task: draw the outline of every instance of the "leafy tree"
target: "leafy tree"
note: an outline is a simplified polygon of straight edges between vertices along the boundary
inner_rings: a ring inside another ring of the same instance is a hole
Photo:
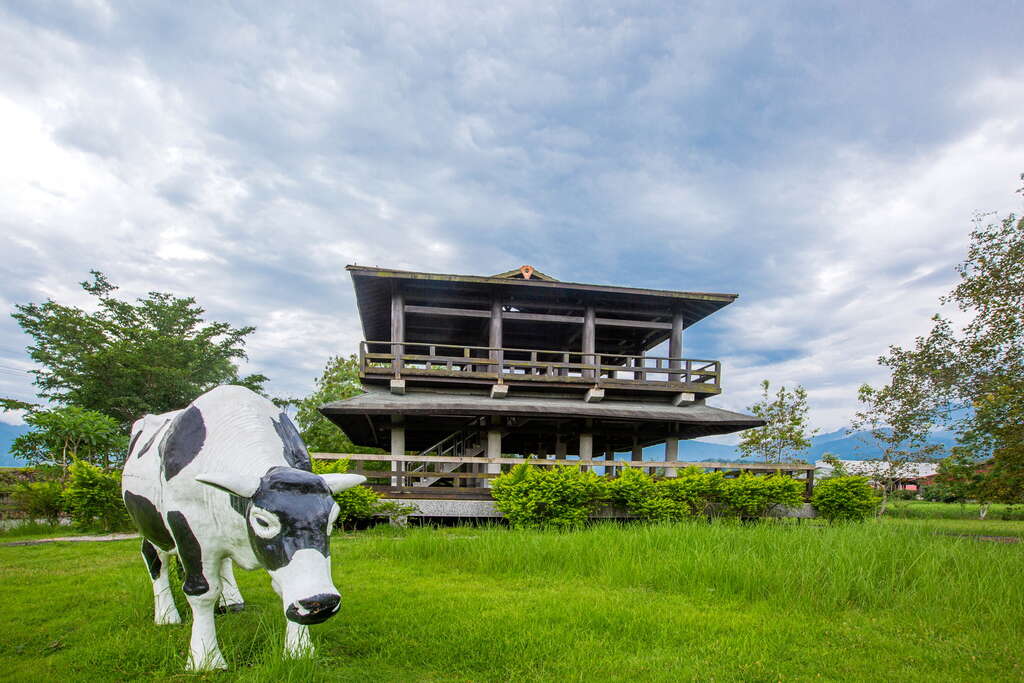
[[[306,398],[293,402],[297,407],[296,419],[301,435],[309,450],[313,452],[336,453],[378,453],[380,449],[357,447],[338,426],[326,419],[319,411],[319,407],[323,404],[352,397],[363,393],[359,375],[358,357],[353,354],[347,357],[339,356],[331,357],[327,362],[322,375],[316,379],[314,392]]]
[[[933,423],[931,411],[926,407],[922,407],[920,398],[912,388],[892,383],[878,390],[866,384],[859,387],[858,398],[862,407],[853,416],[851,433],[858,433],[863,447],[871,452],[881,450],[881,457],[866,459],[870,473],[870,478],[882,488],[882,497],[878,512],[879,516],[883,515],[889,498],[901,480],[909,476],[913,463],[929,460],[942,447],[926,442]]]
[[[962,448],[955,448],[953,454],[940,461],[934,485],[942,487],[941,491],[946,501],[964,503],[970,500],[979,500],[984,498],[986,494],[981,485],[985,475],[979,468],[979,463],[969,450]]]
[[[1011,213],[996,223],[983,224],[985,215],[976,216],[967,257],[957,268],[961,281],[941,302],[953,305],[970,318],[961,330],[939,314],[933,318],[933,329],[907,349],[894,346],[879,360],[893,371],[894,381],[916,386],[930,409],[959,432],[961,444],[979,460],[994,458],[982,490],[995,502],[1015,503],[1024,500],[1024,218]]]
[[[33,429],[16,438],[10,448],[11,454],[37,465],[59,465],[64,473],[73,461],[77,459],[107,469],[120,465],[124,458],[128,447],[128,439],[115,419],[101,413],[84,409],[78,406],[69,406],[55,409],[29,412],[24,419]]]
[[[147,413],[159,413],[180,408],[211,388],[224,383],[239,384],[260,392],[267,377],[257,374],[240,377],[234,361],[245,358],[244,338],[255,330],[251,327],[234,328],[225,322],[204,323],[203,310],[192,297],[182,298],[154,291],[132,303],[114,297],[115,288],[100,271],[92,271],[92,281],[81,283],[83,289],[98,300],[94,313],[52,301],[17,305],[13,317],[34,342],[28,348],[30,355],[43,369],[33,371],[39,397],[62,404],[71,404],[113,416],[125,430],[135,419]]]
[[[770,395],[770,382],[766,379],[761,383],[762,391],[762,399],[747,409],[767,423],[762,427],[746,430],[741,437],[739,448],[745,457],[760,457],[766,462],[784,462],[797,460],[799,453],[810,447],[810,438],[816,434],[818,430],[809,430],[807,418],[808,405],[806,390],[798,384],[792,391],[781,385],[774,397]]]

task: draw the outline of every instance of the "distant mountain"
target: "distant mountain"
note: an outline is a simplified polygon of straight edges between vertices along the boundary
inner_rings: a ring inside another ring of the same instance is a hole
[[[826,453],[830,453],[842,460],[862,460],[881,457],[881,451],[877,448],[870,448],[870,439],[865,432],[849,433],[846,427],[832,432],[816,436],[811,439],[812,445],[803,456],[806,461],[812,463],[820,459]],[[692,440],[680,442],[679,457],[681,461],[695,462],[699,461],[720,462],[742,461],[742,454],[737,447]],[[948,431],[937,431],[932,433],[929,443],[942,446],[945,453],[937,453],[934,457],[945,457],[956,443],[955,433]],[[649,446],[644,449],[644,460],[663,460],[664,446]],[[618,459],[628,459],[628,455],[619,454]]]
[[[29,425],[11,425],[6,423],[0,422],[0,467],[17,467],[27,464],[10,454],[9,449],[15,438],[29,431]]]

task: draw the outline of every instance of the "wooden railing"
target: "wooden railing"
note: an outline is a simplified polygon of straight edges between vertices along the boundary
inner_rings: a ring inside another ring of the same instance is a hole
[[[566,382],[604,383],[609,382],[631,382],[705,385],[716,392],[720,386],[721,371],[719,361],[653,356],[589,353],[572,351],[488,347],[402,342],[362,341],[359,352],[360,370],[364,375],[390,375],[396,378],[410,375]]]
[[[726,477],[733,477],[745,472],[757,474],[779,474],[803,479],[806,483],[806,497],[810,498],[814,483],[814,465],[806,463],[744,463],[613,460],[569,458],[475,457],[424,455],[354,454],[312,453],[311,458],[325,460],[348,459],[353,463],[347,471],[379,481],[397,479],[399,485],[373,484],[374,488],[384,493],[410,497],[430,497],[450,493],[462,497],[490,498],[488,482],[515,465],[526,463],[542,467],[568,465],[586,468],[603,467],[605,476],[616,477],[626,468],[639,468],[650,474],[658,474],[667,478],[675,477],[680,469],[694,467],[707,471],[724,473]],[[491,472],[479,471],[471,472],[443,471],[437,465],[454,463],[461,465],[492,465]],[[414,481],[425,478],[451,480],[451,487],[431,487],[415,486]],[[363,462],[391,462],[391,470],[373,470],[358,466]]]

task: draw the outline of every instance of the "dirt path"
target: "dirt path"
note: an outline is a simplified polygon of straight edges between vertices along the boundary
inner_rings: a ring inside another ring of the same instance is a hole
[[[115,541],[138,538],[139,534],[127,533],[114,533],[116,534],[85,536],[74,536],[58,537],[30,540],[0,543],[0,547],[35,545],[56,542],[100,542]]]

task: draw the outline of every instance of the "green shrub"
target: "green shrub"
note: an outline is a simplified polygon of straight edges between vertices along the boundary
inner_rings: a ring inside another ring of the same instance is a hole
[[[904,501],[917,499],[918,493],[915,491],[904,489],[896,489],[891,493],[893,500],[902,500]]]
[[[609,498],[612,503],[624,508],[646,521],[660,522],[665,521],[675,521],[701,514],[707,514],[718,497],[724,479],[720,473],[706,473],[692,466],[682,471],[678,477],[657,480],[638,469],[625,469],[621,476],[608,484]]]
[[[382,501],[380,495],[365,485],[359,485],[333,495],[340,508],[340,512],[335,525],[337,529],[350,528],[354,523],[369,520],[375,517],[387,517],[391,520],[401,523],[415,510],[414,506]],[[315,474],[344,473],[348,470],[350,463],[349,459],[330,460],[312,460],[312,469]]]
[[[779,475],[763,476],[755,476],[748,473],[744,473],[734,479],[724,479],[718,496],[721,503],[720,511],[728,515],[737,516],[743,519],[752,519],[763,516],[771,509],[777,505],[785,507],[797,507],[803,503],[802,495],[803,483],[793,478]]]
[[[96,466],[81,460],[74,460],[69,469],[69,479],[63,494],[64,506],[76,526],[83,529],[109,531],[128,528],[129,519],[121,497],[120,484],[120,472],[106,472]]]
[[[12,501],[17,511],[30,519],[43,519],[52,524],[56,524],[64,511],[63,492],[60,481],[19,482],[11,492]]]
[[[613,504],[636,513],[643,502],[655,494],[656,484],[653,478],[638,468],[624,467],[618,477],[610,481],[607,485],[608,500]]]
[[[869,484],[866,477],[853,476],[831,478],[820,482],[815,486],[811,502],[819,516],[831,521],[862,521],[873,513],[879,502],[878,497]]]
[[[688,516],[708,515],[720,499],[725,480],[721,472],[707,473],[695,467],[689,467],[679,472],[677,477],[664,479],[657,482],[657,494],[686,507]]]
[[[591,512],[607,499],[607,482],[592,472],[581,472],[578,467],[560,467],[542,468],[524,463],[514,466],[509,472],[494,479],[491,492],[497,508],[501,511],[512,526],[518,528],[542,528],[549,527],[563,529],[579,528],[585,524]]]

